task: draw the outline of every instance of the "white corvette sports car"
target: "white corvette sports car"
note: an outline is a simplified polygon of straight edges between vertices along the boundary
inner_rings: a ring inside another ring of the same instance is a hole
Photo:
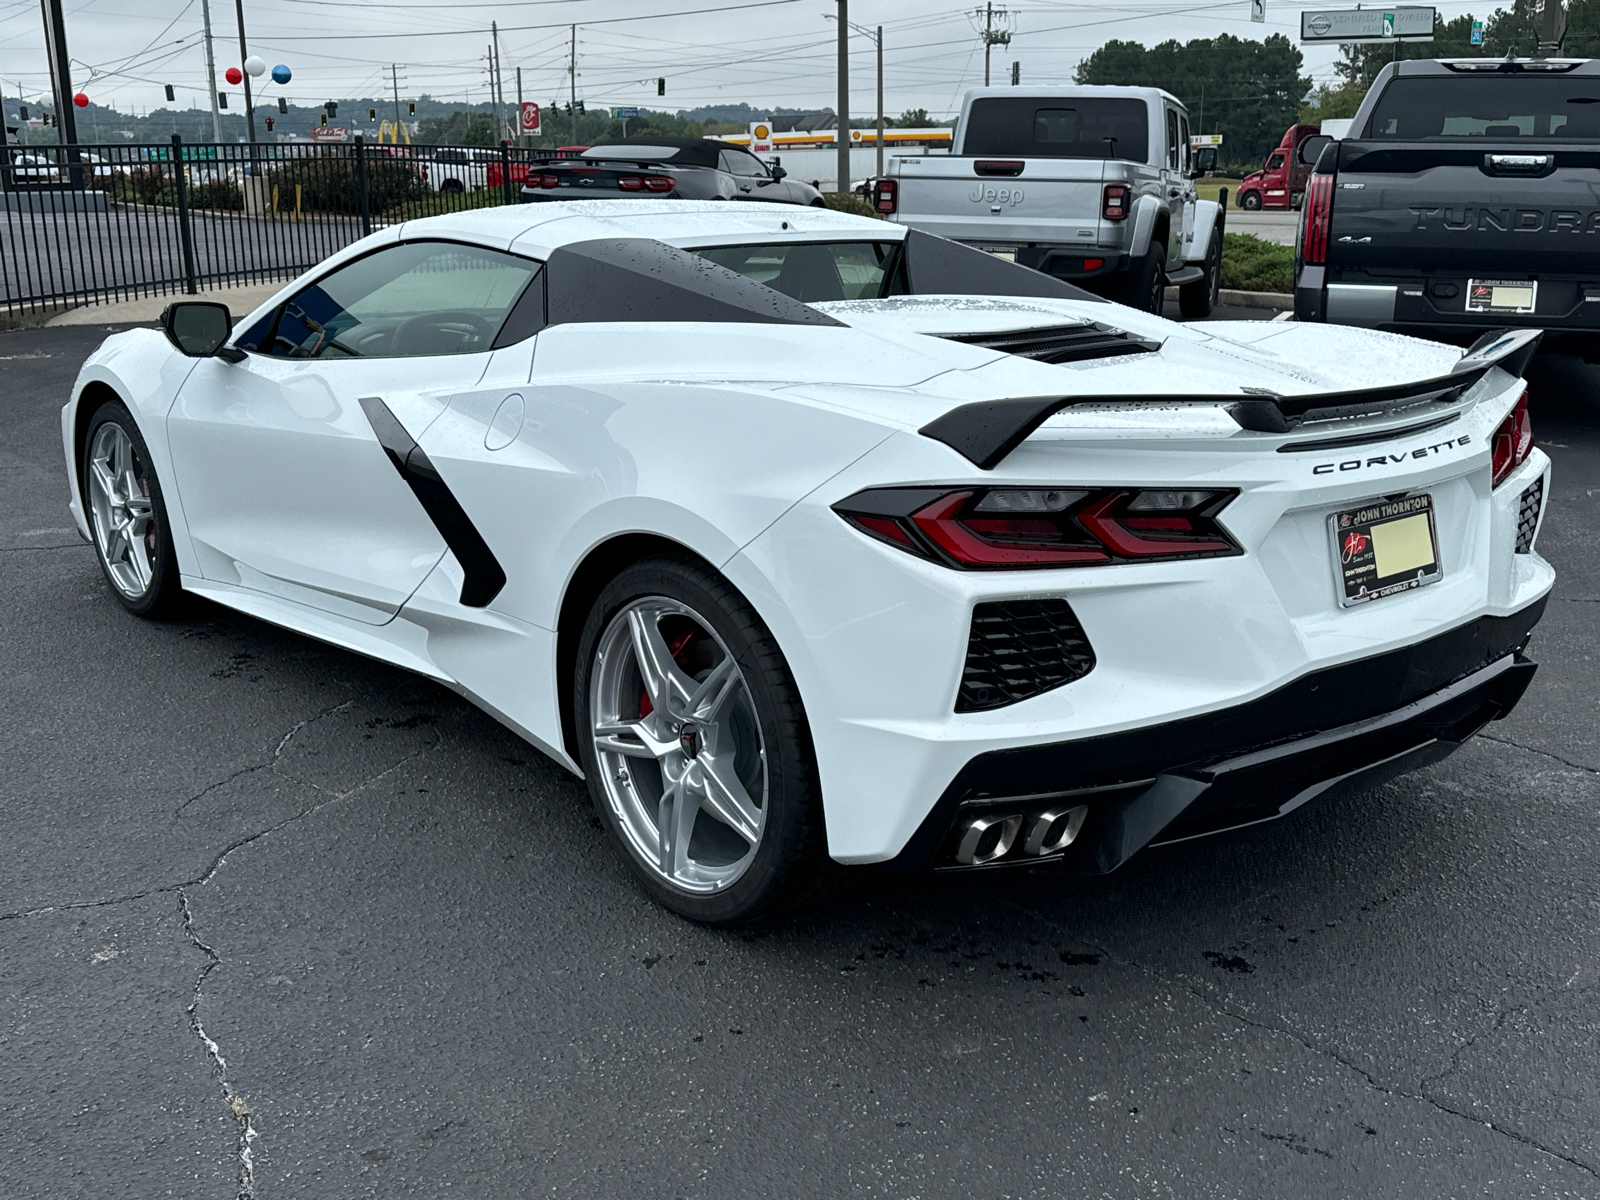
[[[219,304],[172,304],[164,328],[112,335],[86,363],[61,417],[74,517],[127,609],[155,614],[185,591],[419,673],[457,690],[583,778],[637,876],[664,903],[701,921],[744,921],[800,900],[837,863],[948,870],[1045,863],[1087,872],[1111,871],[1142,847],[1281,816],[1340,781],[1378,779],[1438,759],[1518,701],[1535,668],[1522,655],[1554,577],[1535,549],[1550,463],[1532,444],[1522,372],[1539,335],[1509,332],[1462,351],[1362,329],[1277,323],[1178,324],[1120,307],[978,251],[870,219],[782,206],[602,201],[482,210],[400,224],[341,251],[235,325]]]

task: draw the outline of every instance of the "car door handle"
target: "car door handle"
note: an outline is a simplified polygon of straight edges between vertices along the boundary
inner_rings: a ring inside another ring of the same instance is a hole
[[[1169,198],[1177,198],[1181,193],[1181,189],[1177,188],[1169,188],[1168,194]]]

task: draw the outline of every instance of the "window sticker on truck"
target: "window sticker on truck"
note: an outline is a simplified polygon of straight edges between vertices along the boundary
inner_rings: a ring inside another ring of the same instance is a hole
[[[1536,307],[1537,281],[1475,280],[1468,280],[1466,307],[1468,312],[1491,313],[1533,313]]]

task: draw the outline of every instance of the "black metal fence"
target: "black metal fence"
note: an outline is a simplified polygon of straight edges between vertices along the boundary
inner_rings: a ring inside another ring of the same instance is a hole
[[[175,135],[170,144],[13,147],[0,154],[0,314],[45,311],[59,307],[288,279],[375,229],[409,220],[472,208],[517,203],[530,166],[549,159],[552,153],[505,146],[490,149],[386,144],[237,144],[183,143]]]

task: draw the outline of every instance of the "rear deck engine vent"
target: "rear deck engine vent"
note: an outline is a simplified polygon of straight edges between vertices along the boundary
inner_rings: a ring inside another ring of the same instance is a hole
[[[1053,364],[1058,364],[1158,351],[1163,343],[1137,337],[1125,331],[1099,323],[1085,323],[1008,332],[942,335],[949,340],[1006,353],[1014,354]]]
[[[1526,554],[1531,552],[1538,527],[1543,497],[1544,481],[1542,475],[1521,494],[1516,532],[1515,553]]]
[[[967,655],[955,710],[959,712],[983,711],[1010,705],[1082,677],[1094,669],[1096,658],[1086,635],[1066,601],[1052,600],[1020,600],[981,603],[974,608]]]

